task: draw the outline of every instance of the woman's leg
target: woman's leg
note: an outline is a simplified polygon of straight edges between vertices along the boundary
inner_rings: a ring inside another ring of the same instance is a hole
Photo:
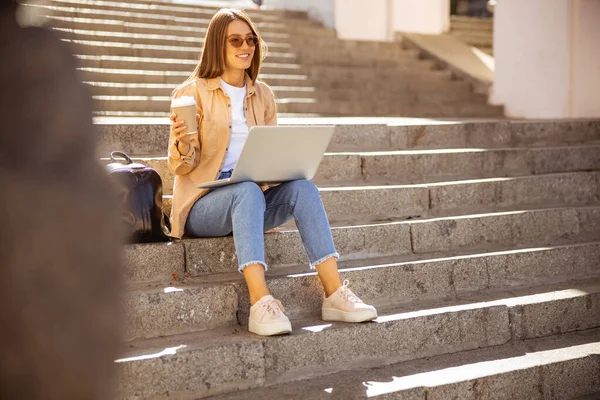
[[[339,256],[335,249],[329,224],[318,190],[313,183],[305,180],[299,180],[282,184],[265,192],[266,205],[265,218],[265,229],[270,229],[285,222],[293,216],[299,231],[312,268],[316,268],[324,288],[326,296],[323,302],[322,311],[322,318],[327,321],[362,322],[377,318],[377,312],[374,307],[366,304],[350,290],[348,281],[341,282],[336,261]]]
[[[196,202],[189,214],[186,224],[186,234],[197,237],[207,237],[224,236],[233,233],[239,267],[238,271],[243,272],[250,294],[251,304],[255,304],[260,299],[269,294],[265,279],[265,272],[266,266],[264,254],[264,221],[265,201],[263,193],[257,185],[251,182],[245,182],[219,188],[214,190]]]
[[[216,189],[198,201],[193,207],[186,223],[186,233],[198,237],[224,236],[233,232],[234,240],[239,266],[238,270],[243,273],[250,293],[251,305],[248,326],[249,331],[264,336],[276,335],[291,332],[291,325],[289,319],[285,316],[283,307],[280,302],[270,295],[265,280],[265,271],[267,267],[264,256],[264,227],[265,199],[262,191],[255,183],[245,182]]]
[[[316,268],[327,296],[329,296],[342,286],[337,265],[338,254],[335,249],[331,233],[331,229],[317,187],[311,182],[303,179],[284,183],[265,192],[266,205],[265,220],[265,229],[269,230],[284,223],[293,217],[296,223],[309,259],[311,268]]]

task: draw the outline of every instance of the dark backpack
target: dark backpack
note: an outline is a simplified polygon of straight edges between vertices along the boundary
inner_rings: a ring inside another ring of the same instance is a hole
[[[142,164],[135,163],[123,152],[116,151],[111,153],[112,162],[105,167],[108,172],[110,180],[114,182],[120,201],[121,213],[123,222],[131,233],[130,238],[131,243],[157,242],[170,240],[170,226],[168,218],[163,212],[162,205],[162,181],[159,174],[153,169]],[[114,157],[126,159],[126,164],[119,163]]]

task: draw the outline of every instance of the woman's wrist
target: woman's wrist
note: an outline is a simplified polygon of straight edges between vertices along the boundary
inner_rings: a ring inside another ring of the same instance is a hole
[[[190,150],[190,143],[185,143],[180,141],[176,141],[177,148],[180,154],[187,154]]]

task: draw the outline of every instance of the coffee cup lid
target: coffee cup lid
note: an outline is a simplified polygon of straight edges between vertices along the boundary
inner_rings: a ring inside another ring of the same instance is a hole
[[[171,104],[171,108],[188,106],[192,105],[196,105],[196,102],[193,96],[183,96],[172,100]]]

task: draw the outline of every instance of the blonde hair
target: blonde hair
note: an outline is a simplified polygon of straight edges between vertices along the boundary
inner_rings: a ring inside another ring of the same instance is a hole
[[[248,24],[253,34],[259,39],[259,43],[256,47],[250,67],[246,71],[254,84],[260,71],[262,61],[267,52],[267,47],[261,38],[255,26],[248,15],[242,10],[231,8],[223,8],[216,12],[209,23],[199,61],[193,73],[178,88],[182,87],[194,80],[198,78],[212,79],[220,76],[224,73],[225,67],[226,37],[228,24],[235,20],[241,20]]]

